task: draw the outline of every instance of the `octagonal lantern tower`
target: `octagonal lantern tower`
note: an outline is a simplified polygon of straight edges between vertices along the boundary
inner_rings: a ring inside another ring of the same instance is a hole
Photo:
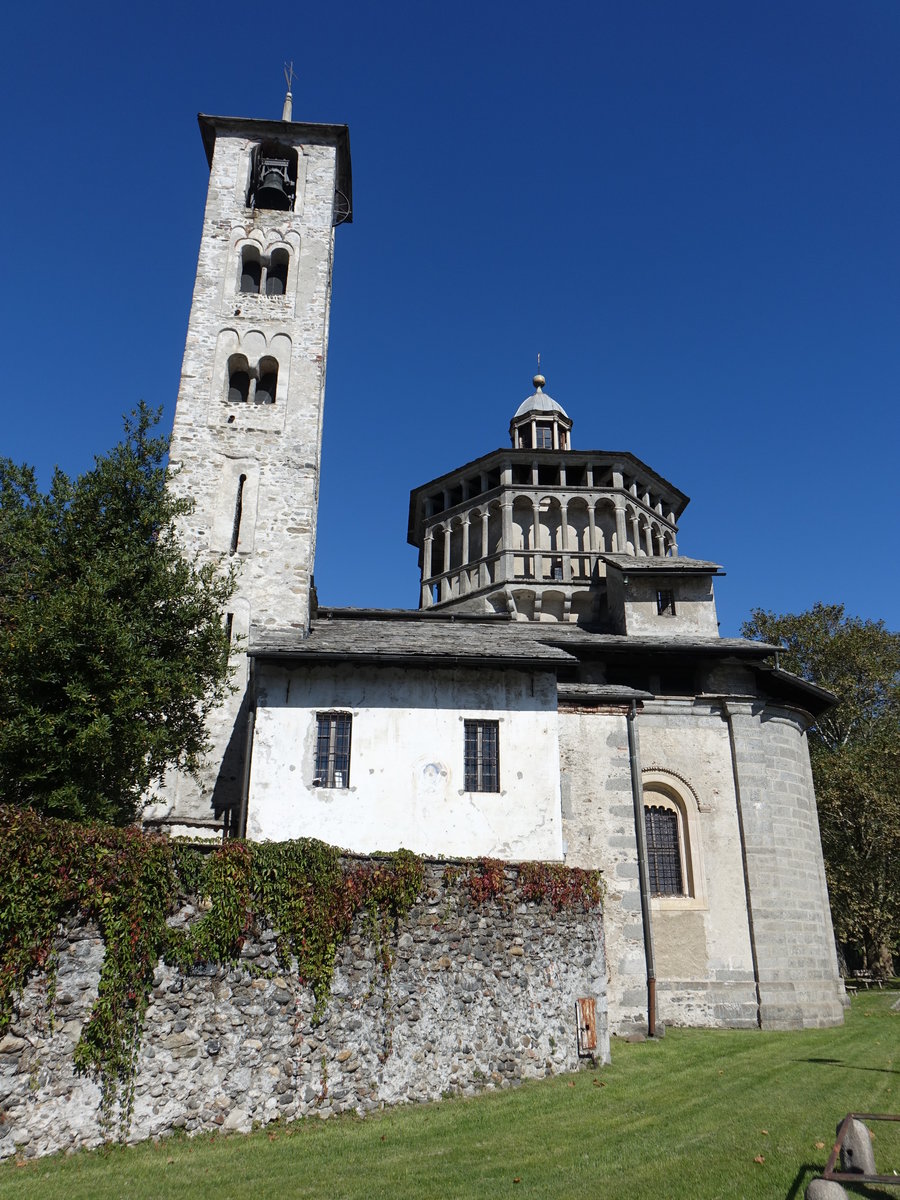
[[[609,567],[618,570],[622,560],[642,560],[641,567],[666,574],[691,572],[693,560],[678,560],[677,521],[689,501],[687,496],[629,452],[572,449],[572,421],[561,405],[544,392],[545,378],[538,374],[533,381],[535,392],[523,401],[510,422],[511,449],[498,449],[417,488],[411,493],[408,540],[419,549],[421,607],[477,612],[509,612],[521,619],[572,622],[612,631],[620,624],[609,605],[607,578]]]

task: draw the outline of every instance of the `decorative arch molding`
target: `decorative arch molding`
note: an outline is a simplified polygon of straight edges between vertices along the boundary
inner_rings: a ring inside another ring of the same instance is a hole
[[[217,340],[210,398],[209,423],[215,425],[225,420],[232,425],[243,405],[239,404],[235,407],[230,398],[230,381],[232,370],[244,371],[260,383],[264,380],[274,388],[273,398],[264,405],[253,404],[254,420],[266,419],[269,425],[283,426],[287,400],[292,347],[290,336],[280,332],[268,336],[259,328],[244,331],[228,326],[220,330]],[[260,418],[260,411],[264,408],[271,410],[269,418]]]
[[[301,237],[295,230],[274,228],[268,229],[246,225],[233,226],[228,243],[228,260],[233,269],[222,272],[221,306],[226,311],[249,304],[253,312],[264,314],[271,309],[271,303],[274,299],[278,304],[277,312],[283,317],[286,304],[288,311],[292,312],[299,279],[299,263],[301,248]],[[257,255],[261,266],[268,270],[281,263],[283,267],[283,290],[267,294],[264,286],[259,294],[243,291],[241,287],[242,264],[245,253],[248,249]]]
[[[696,790],[690,780],[684,775],[669,768],[665,768],[654,764],[641,769],[644,782],[658,782],[664,785],[667,783],[679,792],[686,793],[685,798],[691,797],[698,812],[706,813],[714,811],[711,804],[702,802]]]
[[[565,623],[567,616],[567,598],[564,592],[552,589],[543,589],[540,595],[540,608],[539,621],[546,623]]]

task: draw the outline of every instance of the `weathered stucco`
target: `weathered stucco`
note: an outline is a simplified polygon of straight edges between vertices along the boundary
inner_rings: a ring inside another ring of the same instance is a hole
[[[419,853],[552,860],[562,860],[555,675],[520,671],[367,667],[344,664],[290,670],[261,666],[257,683],[258,702],[249,792],[247,833],[254,841],[313,836],[356,852],[368,853],[388,845],[402,845]],[[352,746],[349,788],[315,787],[316,713],[338,709],[352,714]],[[466,792],[463,777],[463,721],[482,718],[499,721],[500,792]]]

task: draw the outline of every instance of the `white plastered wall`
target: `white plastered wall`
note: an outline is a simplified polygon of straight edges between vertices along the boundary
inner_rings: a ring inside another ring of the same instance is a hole
[[[343,665],[289,668],[259,666],[257,678],[257,710],[247,814],[247,837],[259,841],[311,836],[362,854],[403,846],[420,853],[463,857],[484,855],[512,860],[562,860],[562,844],[555,676],[521,671],[445,669],[432,670]],[[314,787],[317,713],[338,710],[352,715],[350,783],[345,789]],[[464,720],[487,719],[499,721],[500,793],[466,792],[463,786]]]

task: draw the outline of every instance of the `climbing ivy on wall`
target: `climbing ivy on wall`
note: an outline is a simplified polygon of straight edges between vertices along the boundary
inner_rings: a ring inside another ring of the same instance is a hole
[[[368,859],[343,858],[338,849],[312,839],[260,844],[231,840],[205,851],[137,831],[41,818],[31,810],[0,806],[0,871],[5,901],[0,906],[0,1036],[10,1024],[16,1000],[31,973],[41,969],[53,977],[53,942],[62,921],[77,916],[95,922],[106,945],[97,998],[75,1051],[75,1068],[98,1078],[102,1090],[101,1117],[110,1131],[117,1103],[120,1126],[126,1129],[131,1115],[136,1060],[155,969],[160,959],[186,972],[200,965],[238,964],[245,939],[269,927],[276,933],[275,957],[281,970],[292,973],[313,992],[315,1020],[322,1018],[331,990],[336,953],[358,917],[373,942],[385,973],[393,963],[392,943],[400,921],[423,891],[423,860],[405,850]],[[507,863],[481,858],[446,868],[442,882],[475,905],[516,899],[549,904],[553,909],[598,907],[603,897],[599,873],[550,864],[521,864],[513,888]],[[171,927],[169,920],[189,899],[199,903],[204,914],[187,927]]]
[[[407,851],[345,866],[337,849],[311,839],[260,845],[230,840],[208,853],[130,829],[80,825],[39,817],[29,809],[0,808],[0,876],[4,881],[4,903],[0,907],[0,1035],[10,1025],[15,999],[34,970],[52,970],[52,944],[61,921],[76,914],[97,923],[106,950],[95,1004],[75,1052],[76,1069],[97,1076],[102,1088],[102,1114],[109,1124],[117,1101],[122,1124],[130,1118],[136,1058],[155,968],[160,958],[186,971],[199,964],[237,963],[246,937],[267,924],[277,931],[275,953],[281,970],[293,971],[314,992],[314,1019],[322,1016],[330,991],[336,951],[348,935],[355,916],[362,911],[371,930],[392,930],[422,889],[423,862]],[[188,928],[171,928],[166,921],[189,896],[202,899],[206,912]]]

